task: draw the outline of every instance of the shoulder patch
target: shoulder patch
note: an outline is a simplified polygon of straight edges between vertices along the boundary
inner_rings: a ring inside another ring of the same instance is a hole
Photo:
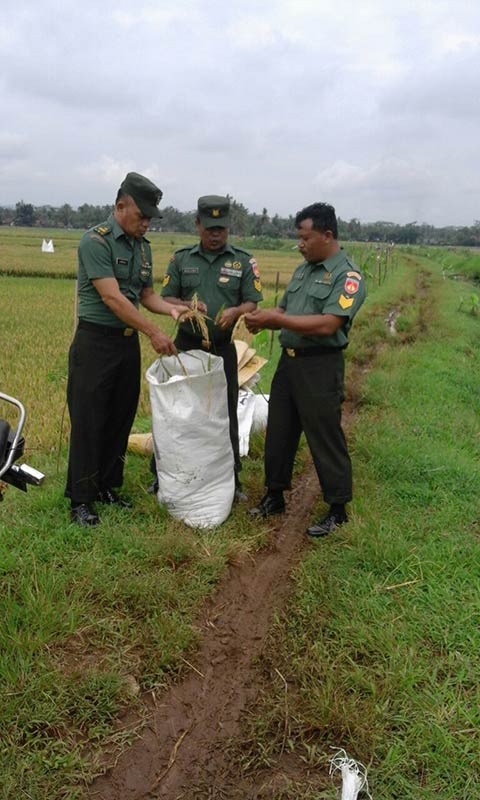
[[[170,275],[166,274],[163,279],[162,283],[162,287],[166,287],[168,284],[170,280]]]
[[[252,271],[255,277],[259,280],[260,278],[260,273],[256,262],[254,258],[251,258],[249,262],[251,265]]]
[[[362,276],[359,272],[355,271],[350,271],[348,272],[347,273],[347,277],[353,277],[358,279],[359,280],[363,279],[362,278]]]
[[[105,242],[104,235],[101,235],[95,232],[96,231],[91,231],[88,237],[91,240],[95,240],[99,241],[108,248],[108,244]]]
[[[358,291],[360,284],[359,279],[351,277],[347,277],[344,285],[344,289],[347,294],[354,294]]]
[[[345,309],[349,308],[353,305],[354,301],[354,298],[348,298],[343,294],[341,294],[338,301],[341,308]]]
[[[101,235],[102,236],[104,236],[111,232],[112,228],[110,226],[106,225],[99,225],[93,229],[94,232]]]

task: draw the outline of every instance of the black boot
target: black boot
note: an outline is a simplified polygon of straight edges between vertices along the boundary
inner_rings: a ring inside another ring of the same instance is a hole
[[[327,514],[316,523],[309,527],[306,532],[310,536],[315,538],[324,536],[329,534],[348,521],[348,517],[345,508],[344,504],[332,504]]]
[[[272,490],[268,489],[267,492],[256,507],[250,509],[249,514],[254,517],[267,517],[271,515],[282,513],[285,511],[285,503],[282,490]]]

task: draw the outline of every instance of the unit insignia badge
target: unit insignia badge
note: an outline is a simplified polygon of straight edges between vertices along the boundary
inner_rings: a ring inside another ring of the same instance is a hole
[[[349,294],[354,294],[358,291],[359,287],[359,282],[357,278],[347,277],[344,287],[346,292]]]
[[[340,306],[344,309],[350,308],[353,304],[354,302],[354,298],[348,298],[344,296],[346,295],[341,294],[338,302]]]

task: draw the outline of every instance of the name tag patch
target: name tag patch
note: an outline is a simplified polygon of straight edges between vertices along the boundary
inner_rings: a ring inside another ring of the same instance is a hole
[[[117,258],[115,263],[118,265],[128,265],[129,263],[129,259],[123,258]]]
[[[223,266],[225,267],[221,267],[220,272],[221,275],[227,275],[229,276],[240,277],[240,275],[237,269],[230,268]]]

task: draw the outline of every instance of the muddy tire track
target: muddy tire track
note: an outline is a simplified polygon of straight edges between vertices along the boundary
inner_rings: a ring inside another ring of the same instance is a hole
[[[229,567],[212,596],[206,603],[195,624],[201,634],[201,642],[190,672],[153,703],[149,697],[145,701],[152,709],[140,738],[122,754],[116,764],[88,787],[88,797],[93,800],[205,800],[238,797],[239,786],[232,783],[233,765],[229,762],[228,744],[239,735],[243,713],[254,704],[261,686],[255,662],[265,646],[272,617],[276,609],[284,607],[291,590],[291,575],[306,549],[311,545],[304,532],[311,519],[312,510],[321,493],[311,459],[288,497],[286,514],[270,519],[271,541],[269,547],[241,565]],[[369,351],[367,363],[350,364],[342,422],[347,433],[355,414],[361,383],[383,343],[379,342]],[[428,272],[417,277],[417,292],[424,297],[428,292]],[[409,303],[407,299],[395,309],[396,313]]]
[[[242,565],[229,567],[213,596],[206,604],[195,626],[201,630],[202,640],[190,673],[156,702],[156,706],[139,740],[122,754],[115,766],[89,786],[89,797],[96,800],[129,800],[194,797],[192,790],[195,785],[207,785],[214,789],[217,779],[228,771],[227,742],[237,733],[242,713],[254,700],[257,692],[254,661],[262,651],[274,610],[283,606],[290,592],[290,575],[308,544],[303,533],[310,521],[312,508],[319,495],[318,480],[313,466],[310,462],[290,494],[286,514],[271,518],[271,546]]]

